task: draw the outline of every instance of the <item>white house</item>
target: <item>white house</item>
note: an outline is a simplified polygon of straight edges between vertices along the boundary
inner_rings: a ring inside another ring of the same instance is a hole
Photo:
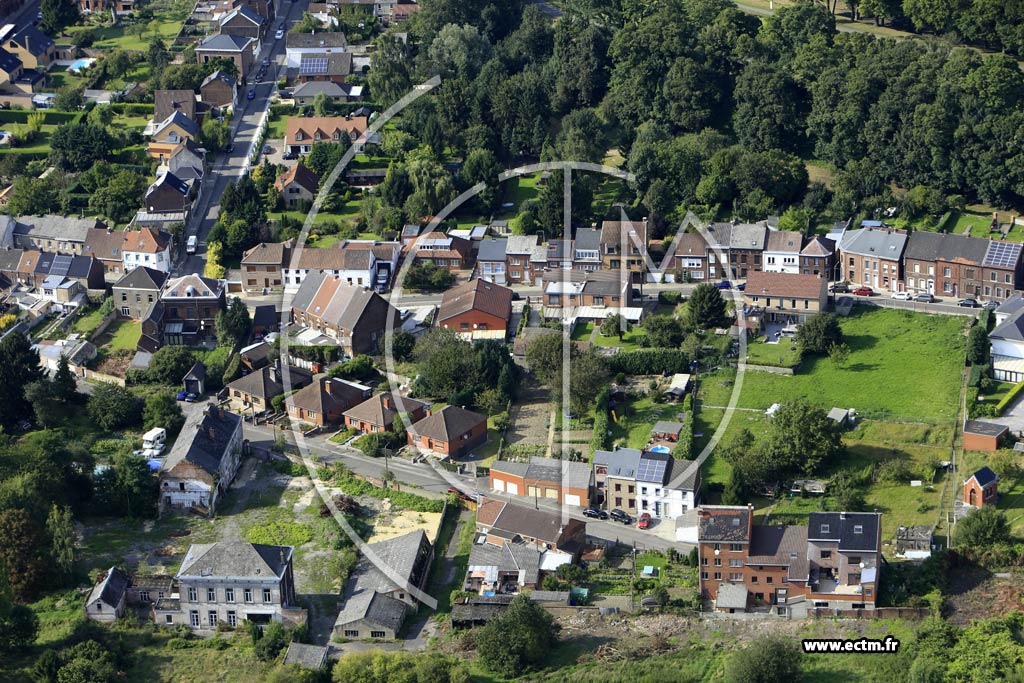
[[[220,495],[226,492],[238,471],[241,459],[243,444],[241,417],[220,407],[211,406],[203,412],[193,411],[188,416],[159,473],[160,510],[191,510],[212,514]]]
[[[170,272],[172,261],[171,253],[172,247],[172,239],[169,234],[154,228],[145,228],[126,232],[122,252],[123,267],[125,273],[132,271],[137,267],[143,266],[166,273]]]
[[[377,242],[366,240],[348,240],[334,247],[325,249],[306,248],[292,252],[291,260],[283,266],[283,279],[286,292],[296,292],[310,272],[322,273],[342,278],[350,284],[383,291],[387,289],[397,269],[402,246],[397,242]]]
[[[800,273],[800,253],[803,243],[803,237],[800,232],[770,230],[768,236],[766,247],[763,254],[763,271],[796,274]]]
[[[700,482],[700,468],[689,461],[675,460],[670,453],[653,452],[627,448],[618,448],[612,451],[596,450],[593,457],[594,479],[598,496],[603,497],[605,506],[609,508],[619,508],[636,515],[646,513],[655,519],[674,520],[695,507],[698,502]]]
[[[1002,317],[1003,321],[995,327],[989,335],[993,377],[998,380],[1017,383],[1024,380],[1024,307],[1019,299],[1011,299],[998,309],[1011,308],[1011,304],[1015,304],[1013,313],[1008,313],[1004,310],[1002,316],[997,313],[997,320]]]

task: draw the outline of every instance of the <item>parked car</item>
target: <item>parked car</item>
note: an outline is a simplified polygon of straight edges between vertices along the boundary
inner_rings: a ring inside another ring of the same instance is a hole
[[[262,153],[265,154],[269,154],[273,151],[270,145],[264,145],[262,149]]]
[[[275,36],[275,40],[279,40],[283,39],[285,35],[285,31],[282,29],[280,29],[276,31]]]
[[[979,302],[975,299],[972,298],[962,299],[956,304],[961,307],[976,308],[980,307]]]
[[[718,289],[723,290],[731,289],[731,283],[727,280],[722,280],[715,285]]]
[[[253,88],[248,89],[247,98],[249,100],[253,100],[255,97],[255,89]]]
[[[742,283],[738,285],[737,285],[736,289],[740,291],[745,291],[746,285],[746,283]]]
[[[268,67],[270,64],[270,59],[268,58],[264,58],[261,63],[262,68],[263,67]]]
[[[993,301],[987,301],[982,304],[983,309],[984,308],[988,308],[993,309],[998,308],[999,304],[999,302]]]
[[[853,295],[862,296],[872,296],[874,293],[873,289],[869,287],[860,287],[852,291]]]
[[[931,294],[927,293],[922,293],[914,296],[914,301],[925,303],[934,303],[938,300]]]
[[[647,529],[651,525],[652,519],[649,513],[645,512],[640,515],[638,522],[638,529]]]
[[[910,300],[911,296],[909,292],[893,292],[892,296],[891,298],[895,300]]]
[[[281,156],[285,160],[294,160],[298,158],[298,154],[294,152],[288,151],[290,152],[286,152]]]
[[[585,508],[582,513],[585,517],[602,520],[607,520],[609,517],[608,513],[603,510],[595,508]]]
[[[834,293],[850,293],[850,288],[848,284],[844,282],[839,282],[834,284],[829,287],[829,292]]]
[[[610,511],[609,515],[610,519],[620,522],[626,525],[631,525],[633,520],[629,515],[620,509],[617,508]]]
[[[187,396],[188,396],[188,392],[184,390],[178,392],[177,396],[177,400],[180,401],[185,401]]]

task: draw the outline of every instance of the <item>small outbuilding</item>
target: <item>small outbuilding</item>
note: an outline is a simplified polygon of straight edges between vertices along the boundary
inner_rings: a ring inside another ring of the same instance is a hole
[[[1000,424],[975,420],[967,420],[964,424],[964,431],[963,444],[964,450],[977,451],[996,451],[1009,431],[1008,427]]]
[[[730,613],[741,612],[745,612],[747,607],[748,594],[746,585],[742,583],[724,583],[719,586],[715,603],[715,610],[719,612],[726,612]]]
[[[116,567],[111,567],[100,579],[91,591],[85,606],[86,616],[95,621],[111,623],[124,615],[126,602],[127,591],[131,581],[130,575]]]
[[[932,528],[924,525],[908,526],[901,525],[897,528],[896,537],[896,555],[908,559],[925,559],[931,556],[933,536]]]
[[[301,643],[297,642],[293,642],[289,644],[284,661],[285,665],[292,664],[296,664],[305,668],[313,670],[322,670],[326,667],[329,647]]]
[[[972,474],[964,483],[963,502],[967,505],[979,508],[985,505],[994,505],[998,499],[998,475],[988,467],[984,466]]]
[[[202,361],[197,361],[183,378],[183,386],[185,391],[199,396],[205,393],[206,368]]]

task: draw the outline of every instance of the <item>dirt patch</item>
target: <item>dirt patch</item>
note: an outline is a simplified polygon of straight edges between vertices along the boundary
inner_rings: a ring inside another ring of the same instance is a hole
[[[549,394],[544,388],[531,387],[513,407],[510,417],[510,427],[507,433],[507,441],[509,445],[516,444],[548,446],[548,426],[550,415]]]
[[[1013,611],[1022,611],[1022,594],[1024,594],[1024,577],[1017,574],[993,574],[979,567],[961,567],[956,571],[950,572],[946,603],[947,620],[954,625],[968,626],[975,620],[994,617]]]
[[[396,537],[421,529],[425,532],[431,543],[436,540],[440,527],[442,515],[438,513],[408,511],[410,510],[396,511],[392,510],[389,501],[378,501],[384,504],[379,505],[374,516],[371,520],[374,526],[373,534],[366,542],[372,543]]]
[[[98,372],[119,377],[124,377],[134,355],[134,352],[124,349],[115,351],[106,357],[96,368]]]

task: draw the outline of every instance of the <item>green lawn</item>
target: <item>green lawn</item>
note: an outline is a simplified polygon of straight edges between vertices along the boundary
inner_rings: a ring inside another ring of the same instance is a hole
[[[128,320],[117,320],[110,325],[98,341],[98,345],[102,345],[109,352],[121,350],[135,350],[141,334],[141,323]]]
[[[826,358],[812,355],[805,359],[798,374],[790,377],[752,371],[746,374],[739,407],[765,409],[773,403],[804,398],[827,409],[835,406],[857,409],[862,416],[899,418],[903,420],[931,422],[952,419],[956,411],[961,370],[964,360],[964,319],[952,316],[933,316],[857,306],[851,317],[841,320],[844,334],[852,353],[844,367],[836,367]]]
[[[651,396],[646,396],[630,403],[625,411],[619,411],[612,426],[613,438],[616,445],[622,445],[632,448],[641,448],[648,442],[654,422],[664,419],[674,419],[680,408],[677,404],[656,403]]]
[[[571,337],[572,341],[588,341],[593,331],[594,327],[593,322],[588,322],[586,323],[577,323],[573,329]]]
[[[98,308],[93,308],[86,313],[78,317],[72,325],[73,332],[80,334],[87,335],[93,331],[100,323],[103,317]]]
[[[145,29],[140,35],[139,27],[123,22],[116,25],[100,25],[108,16],[96,15],[93,19],[67,29],[65,33],[71,37],[91,28],[97,37],[92,47],[106,51],[117,49],[145,52],[154,37],[159,36],[166,45],[170,45],[179,32],[194,5],[184,0],[156,0],[146,6],[152,10],[154,16],[152,24],[156,29],[156,34],[150,28],[150,24],[146,24]]]
[[[594,343],[596,346],[607,347],[619,347],[623,352],[636,350],[641,348],[640,343],[641,338],[645,336],[644,332],[639,328],[633,328],[625,332],[621,341],[617,335],[611,336],[605,336],[599,333],[595,336]]]
[[[951,232],[961,234],[970,226],[972,236],[977,236],[982,237],[988,235],[992,217],[991,214],[965,211],[966,212],[956,212],[956,219],[953,225]]]
[[[794,367],[798,365],[800,360],[800,353],[794,341],[784,338],[778,343],[769,344],[764,341],[764,336],[748,342],[746,349],[746,363],[757,365],[765,365],[783,367]]]

